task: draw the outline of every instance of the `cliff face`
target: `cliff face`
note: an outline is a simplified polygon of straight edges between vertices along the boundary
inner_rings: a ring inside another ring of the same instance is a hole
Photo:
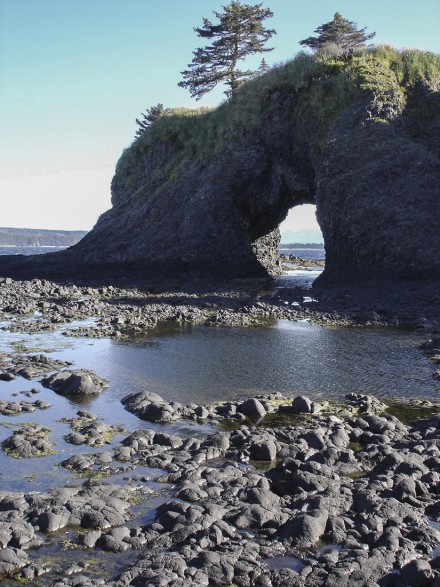
[[[439,100],[440,58],[415,52],[398,53],[390,49],[379,49],[345,63],[302,56],[248,84],[229,101],[213,112],[175,112],[159,120],[121,156],[112,185],[112,208],[101,216],[93,230],[75,246],[53,258],[53,262],[86,267],[116,267],[125,272],[133,268],[147,275],[173,275],[180,272],[227,277],[268,275],[278,272],[277,257],[278,227],[290,208],[306,203],[315,204],[326,247],[326,267],[321,281],[399,277],[440,276],[440,196]]]
[[[326,151],[318,170],[316,203],[318,220],[323,233],[326,249],[326,270],[320,281],[372,278],[380,274],[392,277],[415,278],[423,277],[427,279],[440,274],[440,258],[435,252],[440,245],[440,117],[440,93],[431,93],[426,87],[417,87],[409,98],[406,107],[387,124],[369,118],[371,103],[360,100],[344,111],[332,127]],[[420,116],[415,116],[411,109],[416,105]]]
[[[314,200],[314,175],[309,159],[295,155],[290,137],[289,110],[282,107],[262,127],[232,136],[221,150],[212,157],[197,163],[188,161],[177,179],[151,186],[152,179],[163,165],[163,161],[156,162],[154,156],[136,159],[125,174],[117,174],[113,182],[113,208],[101,217],[94,229],[76,248],[87,263],[102,263],[108,260],[119,263],[138,263],[146,266],[147,270],[160,272],[193,271],[205,275],[267,275],[267,271],[277,272],[277,246],[280,238],[278,226],[292,206]],[[127,173],[129,178],[136,176],[139,180],[127,190]],[[175,151],[171,150],[170,158],[176,157]]]

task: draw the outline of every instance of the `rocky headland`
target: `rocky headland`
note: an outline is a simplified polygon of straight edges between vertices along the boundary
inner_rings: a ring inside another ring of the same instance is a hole
[[[424,335],[423,351],[433,362],[433,374],[440,363],[439,264],[439,57],[415,51],[398,52],[387,47],[371,50],[347,62],[301,56],[244,86],[229,102],[210,112],[173,111],[155,122],[120,158],[112,186],[113,206],[82,241],[66,251],[37,257],[0,257],[0,312],[3,332],[28,334],[62,332],[69,336],[129,338],[170,322],[238,326],[263,326],[277,319],[308,319],[324,325],[406,328]],[[7,586],[22,583],[60,587],[232,586],[245,587],[440,587],[440,420],[438,404],[421,400],[407,405],[387,403],[361,393],[348,395],[344,402],[315,402],[305,396],[263,395],[222,402],[180,404],[144,389],[122,397],[120,408],[140,423],[135,431],[100,421],[99,415],[84,408],[60,422],[68,428],[63,442],[80,449],[59,458],[60,469],[74,473],[73,481],[46,491],[0,491],[0,578]],[[17,344],[15,350],[0,353],[1,415],[8,420],[1,450],[11,459],[55,458],[57,448],[46,425],[26,422],[11,426],[11,419],[52,410],[51,403],[34,397],[48,389],[71,400],[105,394],[109,382],[90,369],[82,369]],[[291,206],[315,202],[326,246],[326,269],[312,290],[275,286],[268,276],[279,272],[277,227]],[[192,422],[192,433],[175,433],[178,421]],[[29,387],[8,397],[8,387],[27,380]]]
[[[85,236],[86,231],[74,231],[52,230],[32,229],[18,228],[0,227],[0,246],[23,247],[66,247],[74,245]]]
[[[302,55],[243,86],[230,100],[214,110],[168,110],[122,153],[112,183],[112,208],[101,216],[94,228],[73,248],[41,258],[0,258],[0,273],[5,276],[65,278],[70,276],[133,275],[147,280],[156,276],[251,277],[280,273],[278,258],[279,226],[290,208],[306,203],[315,204],[326,247],[326,265],[320,284],[391,279],[438,279],[440,275],[438,219],[440,215],[438,192],[440,182],[439,103],[440,57],[412,49],[400,52],[389,47],[375,47],[345,62],[331,56],[316,57]]]

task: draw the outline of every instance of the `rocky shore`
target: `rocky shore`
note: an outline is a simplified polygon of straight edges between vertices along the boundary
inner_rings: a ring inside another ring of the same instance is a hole
[[[0,578],[9,587],[23,581],[35,586],[72,587],[226,586],[249,587],[376,587],[440,587],[440,406],[426,402],[403,406],[389,405],[363,394],[350,394],[343,403],[314,402],[306,397],[288,397],[277,394],[209,404],[178,404],[144,390],[123,397],[121,407],[137,416],[140,426],[129,433],[119,426],[101,423],[97,414],[82,408],[66,422],[71,428],[64,441],[84,451],[59,460],[60,466],[73,472],[72,482],[46,492],[0,491]],[[227,289],[150,290],[59,284],[43,280],[24,281],[0,280],[1,327],[6,331],[32,333],[55,330],[90,337],[124,337],[156,327],[167,321],[237,325],[263,325],[276,318],[309,319],[325,324],[401,326],[422,331],[428,339],[423,350],[435,363],[439,361],[438,293],[429,287],[409,292],[407,298],[389,290],[370,292],[355,300],[348,292],[313,291],[270,289],[264,283],[244,282]],[[0,383],[5,392],[17,377],[36,380],[60,395],[93,395],[104,393],[108,382],[92,371],[78,368],[23,347],[0,355]],[[16,429],[2,443],[3,451],[11,457],[26,459],[51,455],[55,451],[44,426],[30,425]],[[50,403],[35,398],[39,390],[32,388],[23,399],[1,400],[0,411],[5,418],[32,411],[50,409]],[[176,420],[188,420],[200,427],[198,434],[177,434],[172,429]],[[89,561],[92,554],[104,562],[98,571]]]
[[[363,325],[403,327],[434,335],[440,333],[440,282],[408,282],[384,281],[371,284],[339,284],[331,288],[314,287],[310,291],[297,287],[283,287],[282,281],[266,280],[238,280],[226,283],[195,280],[185,285],[151,280],[138,286],[77,284],[36,279],[21,281],[0,277],[0,307],[3,316],[8,322],[2,329],[14,332],[34,333],[51,331],[66,325],[69,336],[116,337],[144,332],[168,321],[214,325],[246,326],[264,324],[266,320],[281,319],[301,320],[308,319],[323,325]]]
[[[0,492],[1,540],[0,575],[31,580],[50,572],[50,567],[29,554],[63,529],[70,528],[68,548],[84,555],[92,549],[116,553],[134,552],[132,563],[111,580],[88,576],[87,569],[78,564],[75,570],[52,583],[55,587],[104,585],[115,586],[253,586],[270,587],[342,585],[404,587],[408,585],[437,587],[440,583],[440,418],[438,414],[408,426],[387,411],[386,406],[370,396],[351,394],[345,404],[329,406],[312,403],[308,398],[262,397],[231,405],[186,406],[187,416],[199,413],[214,421],[237,425],[232,431],[221,430],[202,438],[187,438],[143,427],[132,433],[111,450],[73,456],[60,464],[87,479],[78,485],[55,489],[48,493]],[[139,467],[156,471],[156,482],[169,488],[168,495],[151,513],[151,522],[139,524],[132,504],[147,503],[152,493],[145,476],[136,473]],[[123,485],[112,484],[110,474],[125,473]],[[286,417],[285,423],[274,426],[270,416]],[[130,398],[123,403],[131,410]],[[159,404],[163,399],[149,397]]]

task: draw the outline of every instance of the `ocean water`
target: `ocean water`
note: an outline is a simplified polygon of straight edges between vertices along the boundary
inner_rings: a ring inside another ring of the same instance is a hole
[[[299,245],[279,244],[279,254],[283,254],[288,255],[292,254],[306,260],[321,260],[325,259],[325,252],[324,245],[318,245],[314,244],[310,245],[305,244],[303,245]]]

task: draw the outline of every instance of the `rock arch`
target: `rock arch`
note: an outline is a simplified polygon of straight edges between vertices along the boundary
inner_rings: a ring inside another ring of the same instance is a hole
[[[73,255],[79,253],[84,262],[94,264],[110,262],[143,266],[147,272],[163,274],[190,272],[212,276],[259,276],[277,272],[278,227],[291,208],[304,203],[316,204],[318,220],[325,240],[326,266],[322,281],[364,279],[388,275],[396,278],[440,274],[440,185],[439,144],[428,137],[413,137],[401,118],[387,123],[369,120],[370,100],[363,98],[353,103],[342,112],[331,127],[326,146],[318,156],[311,152],[306,135],[292,135],[288,119],[288,110],[280,111],[257,130],[241,134],[228,144],[226,149],[210,161],[189,167],[176,181],[149,191],[148,198],[139,200],[139,190],[143,189],[142,180],[128,194],[117,175],[113,183],[115,206],[101,218],[92,232],[71,251]]]
[[[169,173],[173,163],[180,158],[185,138],[175,134],[144,149],[136,142],[123,156],[112,183],[112,208],[101,216],[94,228],[81,242],[66,251],[38,259],[0,260],[3,274],[30,270],[36,275],[64,273],[140,272],[144,276],[196,275],[214,277],[262,276],[277,272],[278,226],[291,208],[304,203],[316,204],[318,220],[325,240],[326,266],[320,283],[385,277],[398,278],[440,277],[440,194],[440,94],[420,84],[409,94],[405,108],[378,116],[375,92],[358,91],[346,105],[338,110],[317,145],[316,121],[311,114],[292,123],[299,96],[290,91],[272,93],[269,107],[258,125],[233,130],[223,140],[222,146],[206,157],[192,160],[188,155],[177,173]]]

